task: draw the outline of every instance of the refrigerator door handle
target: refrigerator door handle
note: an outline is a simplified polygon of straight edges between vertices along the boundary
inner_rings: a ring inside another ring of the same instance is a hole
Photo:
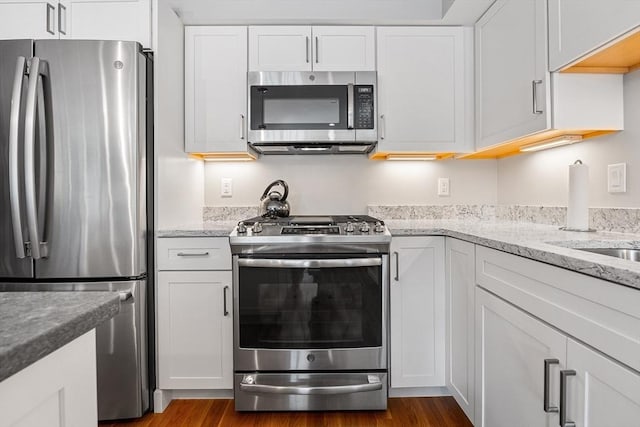
[[[20,202],[19,154],[19,131],[20,113],[23,88],[23,82],[26,70],[26,58],[22,56],[17,57],[11,102],[9,146],[9,192],[14,241],[17,258],[25,258],[25,244],[22,232],[22,216]]]
[[[27,217],[27,223],[29,234],[31,257],[36,260],[47,256],[46,251],[46,243],[41,241],[41,235],[39,227],[36,193],[35,148],[35,133],[36,111],[38,96],[38,87],[42,78],[41,74],[46,70],[46,63],[40,61],[39,57],[32,57],[29,69],[29,81],[27,91],[27,97],[25,113],[25,124],[24,139],[25,143],[24,154],[25,194]],[[41,109],[46,108],[42,104]]]

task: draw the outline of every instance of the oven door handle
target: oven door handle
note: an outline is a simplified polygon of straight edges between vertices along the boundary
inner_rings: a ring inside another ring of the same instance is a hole
[[[238,265],[241,267],[279,268],[341,268],[378,266],[382,266],[382,258],[358,258],[336,259],[266,259],[244,258],[238,259]]]
[[[373,391],[382,389],[383,384],[377,375],[367,375],[368,383],[348,385],[324,386],[282,386],[262,384],[257,384],[254,376],[250,375],[245,375],[240,383],[240,390],[251,393],[277,394],[300,395],[334,395],[349,394]]]

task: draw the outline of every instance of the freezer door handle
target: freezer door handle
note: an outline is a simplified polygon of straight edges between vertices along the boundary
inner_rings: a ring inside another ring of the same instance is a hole
[[[17,57],[11,101],[9,143],[9,193],[13,231],[13,236],[17,258],[25,258],[25,244],[22,232],[22,216],[20,202],[19,152],[19,131],[20,111],[23,88],[23,83],[26,70],[26,58],[22,56]]]
[[[37,259],[46,257],[46,242],[41,241],[42,236],[40,227],[44,226],[44,194],[46,183],[46,158],[40,158],[41,169],[40,174],[40,206],[41,214],[38,216],[38,208],[36,190],[35,152],[36,110],[41,111],[40,122],[46,119],[42,81],[42,75],[46,74],[47,64],[37,57],[33,57],[30,64],[25,113],[24,150],[25,196],[26,203],[27,223],[29,234],[31,257]],[[45,141],[41,146],[41,155],[46,152],[46,130],[46,123],[40,123],[40,138],[44,137]],[[38,106],[39,99],[42,104]]]

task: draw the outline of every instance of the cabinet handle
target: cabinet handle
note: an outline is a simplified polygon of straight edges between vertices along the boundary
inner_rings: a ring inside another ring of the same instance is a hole
[[[381,115],[380,116],[380,139],[385,139],[385,115],[383,114]]]
[[[46,7],[46,31],[54,36],[55,34],[54,30],[52,26],[53,21],[52,16],[52,12],[55,11],[55,7],[47,2]]]
[[[224,286],[223,291],[223,312],[224,316],[228,316],[229,314],[227,307],[227,292],[229,288],[229,286]]]
[[[532,88],[533,108],[533,114],[543,114],[543,110],[538,110],[537,99],[537,88],[539,84],[542,84],[542,80],[533,80],[532,83]]]
[[[64,35],[67,35],[66,28],[67,17],[66,8],[63,4],[59,3],[58,6],[58,32]],[[63,11],[64,13],[64,20],[63,17]],[[63,24],[63,20],[64,22],[64,27]]]
[[[399,281],[399,253],[396,251],[393,252],[393,253],[395,257],[395,263],[396,273],[394,279],[396,282]]]
[[[317,35],[315,38],[315,63],[317,64],[319,61],[319,39]]]
[[[244,140],[244,130],[245,120],[245,116],[244,114],[240,114],[240,139],[243,140]]]
[[[545,413],[554,413],[558,412],[558,407],[554,406],[550,406],[549,401],[549,366],[559,364],[559,359],[544,359],[544,375],[543,406]]]
[[[575,422],[571,421],[567,421],[567,389],[566,385],[568,376],[576,376],[576,370],[560,370],[560,396],[559,419],[559,423],[560,427],[575,427]]]
[[[177,253],[177,256],[182,257],[191,257],[208,256],[209,254],[209,252],[208,252],[188,253],[181,252]]]
[[[310,46],[309,42],[310,42],[308,35],[306,38],[306,63],[309,63],[309,54]]]

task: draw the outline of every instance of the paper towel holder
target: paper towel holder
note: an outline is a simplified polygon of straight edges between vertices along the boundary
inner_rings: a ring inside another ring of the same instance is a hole
[[[559,230],[565,231],[580,232],[595,232],[596,230],[591,228],[585,229],[577,229],[564,226],[563,227],[559,227]],[[576,165],[579,164],[583,164],[583,162],[579,159],[578,159],[572,164]]]

